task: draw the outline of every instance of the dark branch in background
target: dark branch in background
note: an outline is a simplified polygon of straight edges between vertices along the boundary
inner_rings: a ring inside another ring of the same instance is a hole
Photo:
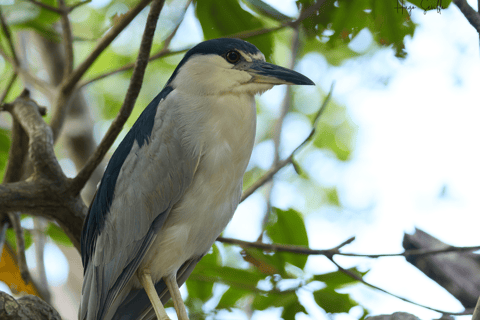
[[[160,51],[149,57],[148,62],[152,61],[160,58],[172,55],[183,53],[189,50],[188,49],[175,51],[171,51],[168,47],[169,47],[171,41],[175,35],[183,20],[186,11],[191,3],[191,0],[188,0],[185,6],[184,12],[182,17],[174,29],[170,34],[164,41],[162,48]],[[134,68],[135,63],[129,63],[119,68],[97,76],[85,81],[81,82],[78,87],[82,87],[112,75],[125,71],[129,70]]]
[[[115,39],[119,33],[123,31],[138,14],[149,4],[151,0],[141,0],[134,8],[120,18],[119,22],[109,30],[105,36],[100,40],[87,58],[62,82],[57,100],[54,107],[51,122],[51,126],[55,141],[58,137],[66,115],[66,109],[68,106],[69,100],[78,82],[99,56],[110,44]]]
[[[317,113],[314,118],[314,122],[313,127],[309,135],[289,156],[285,159],[278,162],[276,166],[270,169],[260,178],[247,189],[243,193],[241,198],[241,202],[242,202],[251,195],[259,188],[272,179],[275,174],[281,169],[289,164],[296,165],[293,158],[297,151],[304,147],[313,137],[316,131],[316,127],[320,118],[330,99],[334,88],[334,84],[332,84],[331,88],[322,105]]]
[[[79,7],[86,4],[90,3],[93,0],[84,0],[86,1],[81,1],[73,5],[68,8],[69,12],[70,12]]]
[[[27,0],[30,2],[42,8],[58,14],[62,14],[63,12],[63,10],[62,9],[51,6],[39,1],[35,0]]]
[[[260,242],[251,242],[235,239],[222,237],[218,237],[217,241],[234,245],[237,245],[243,248],[257,248],[272,252],[285,252],[310,255],[320,255],[331,256],[335,255],[355,257],[373,258],[386,257],[395,257],[402,256],[406,257],[411,256],[420,256],[442,254],[452,252],[468,252],[480,250],[480,246],[464,247],[451,247],[438,250],[406,250],[400,253],[374,254],[369,255],[365,254],[348,253],[340,252],[339,249],[351,243],[355,240],[355,237],[350,238],[333,248],[329,249],[313,249],[305,247],[292,245],[272,244]]]
[[[31,278],[26,261],[25,252],[25,241],[24,237],[23,230],[20,223],[20,213],[10,212],[8,215],[14,231],[16,238],[17,260],[21,275],[23,280],[27,285],[31,280]]]
[[[1,26],[6,38],[9,45],[13,60],[13,63],[15,67],[19,67],[20,64],[16,52],[8,25],[7,25],[2,12],[0,8],[0,20]]]
[[[70,191],[74,194],[79,193],[95,169],[102,160],[120,132],[132,111],[140,91],[152,44],[158,18],[163,7],[164,0],[153,0],[148,16],[137,59],[136,64],[124,102],[118,114],[112,123],[110,127],[92,156],[88,159],[86,164],[74,179],[70,187]]]
[[[59,6],[62,13],[61,24],[62,25],[63,37],[62,41],[63,41],[65,53],[65,59],[64,80],[70,75],[73,70],[74,57],[73,50],[73,46],[72,33],[70,21],[68,16],[69,12],[68,8],[65,3],[65,0],[58,0]]]
[[[473,9],[467,2],[466,0],[453,0],[453,1],[460,10],[463,13],[465,17],[469,22],[477,31],[480,35],[480,14]]]

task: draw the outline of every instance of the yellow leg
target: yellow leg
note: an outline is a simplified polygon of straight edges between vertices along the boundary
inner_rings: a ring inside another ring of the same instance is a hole
[[[155,289],[150,273],[148,269],[144,269],[142,272],[138,272],[139,279],[147,294],[151,302],[156,315],[158,320],[170,320]]]
[[[179,289],[176,279],[176,275],[171,275],[173,276],[168,276],[163,278],[167,286],[173,301],[175,309],[177,314],[178,320],[189,320],[188,317]]]

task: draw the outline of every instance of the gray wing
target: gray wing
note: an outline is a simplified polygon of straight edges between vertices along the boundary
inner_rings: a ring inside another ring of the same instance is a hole
[[[82,291],[82,299],[79,314],[79,319],[105,319],[110,317],[130,291],[127,285],[167,217],[173,205],[178,202],[192,181],[200,157],[200,153],[188,149],[183,138],[182,127],[177,124],[174,115],[175,108],[169,108],[168,104],[173,102],[168,96],[160,105],[153,115],[155,119],[150,137],[146,143],[138,143],[136,136],[141,128],[134,130],[137,123],[144,121],[143,116],[152,116],[152,112],[142,115],[129,133],[133,135],[133,142],[127,156],[122,159],[108,213],[103,216],[101,232],[93,227],[92,231],[84,231],[88,238],[88,232],[95,234],[95,238],[86,241],[88,246],[94,245],[84,262],[84,281]],[[96,196],[102,192],[103,179]],[[114,155],[109,162],[119,162]],[[91,208],[89,215],[90,216],[95,208]],[[87,222],[95,218],[87,217]]]

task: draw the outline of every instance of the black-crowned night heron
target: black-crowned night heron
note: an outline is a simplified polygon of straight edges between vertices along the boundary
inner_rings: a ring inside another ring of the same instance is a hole
[[[187,52],[162,90],[146,108],[114,153],[107,167],[84,224],[81,243],[84,278],[79,319],[153,319],[169,319],[162,304],[172,297],[179,320],[188,319],[179,289],[188,277],[197,263],[208,251],[230,220],[240,200],[243,176],[250,158],[254,142],[256,123],[256,110],[254,96],[280,84],[314,85],[312,81],[299,73],[265,62],[265,57],[254,45],[239,39],[214,39],[199,44]]]

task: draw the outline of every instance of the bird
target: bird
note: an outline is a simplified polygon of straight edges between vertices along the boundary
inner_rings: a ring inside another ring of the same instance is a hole
[[[163,306],[171,296],[178,319],[187,320],[188,315],[179,290],[201,258],[209,251],[214,242],[230,221],[241,198],[243,179],[254,146],[256,127],[256,110],[255,95],[263,93],[276,85],[314,85],[313,81],[298,72],[266,62],[264,54],[251,43],[236,38],[220,38],[200,42],[186,53],[161,91],[143,111],[111,157],[90,206],[83,226],[81,238],[81,253],[84,275],[78,320],[169,319]]]

